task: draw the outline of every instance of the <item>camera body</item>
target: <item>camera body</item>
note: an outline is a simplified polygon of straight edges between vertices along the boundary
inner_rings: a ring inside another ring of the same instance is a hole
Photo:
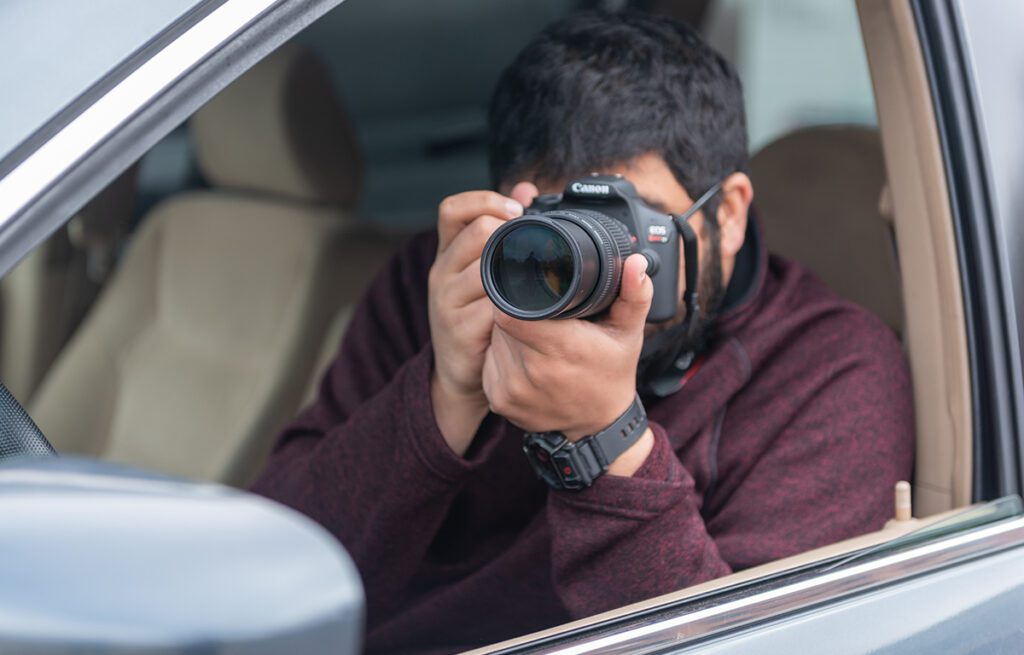
[[[494,233],[485,247],[481,262],[482,281],[489,297],[505,313],[523,320],[593,316],[605,310],[619,294],[623,262],[632,253],[641,253],[646,257],[654,291],[647,322],[668,321],[676,315],[680,298],[679,289],[680,252],[679,237],[673,218],[652,208],[641,199],[632,183],[620,176],[594,175],[569,182],[563,193],[538,196],[522,217],[509,221]]]

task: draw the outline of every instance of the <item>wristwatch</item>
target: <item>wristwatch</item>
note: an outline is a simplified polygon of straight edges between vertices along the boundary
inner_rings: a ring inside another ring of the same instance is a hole
[[[607,428],[593,435],[587,436],[575,442],[570,441],[560,432],[529,432],[524,435],[523,450],[538,477],[555,490],[580,490],[590,487],[596,479],[606,472],[610,464],[642,437],[648,425],[646,413],[638,395],[628,410]]]

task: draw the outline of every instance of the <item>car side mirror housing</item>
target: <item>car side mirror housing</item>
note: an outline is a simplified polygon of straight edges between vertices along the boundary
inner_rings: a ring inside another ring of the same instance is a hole
[[[237,655],[281,653],[359,653],[363,627],[363,591],[356,569],[338,542],[312,521],[272,501],[219,485],[191,483],[90,460],[59,457],[15,460],[0,466],[0,633],[0,652],[39,653],[167,653],[230,652]]]

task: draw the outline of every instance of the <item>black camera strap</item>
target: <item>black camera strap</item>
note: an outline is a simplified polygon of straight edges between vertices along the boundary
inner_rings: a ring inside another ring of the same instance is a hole
[[[694,359],[695,352],[683,352],[692,343],[699,323],[700,308],[699,299],[699,251],[697,233],[688,221],[700,210],[722,189],[722,183],[718,182],[711,187],[682,214],[672,215],[673,222],[683,244],[684,258],[685,290],[682,298],[687,314],[681,323],[649,337],[653,350],[658,353],[657,359],[644,374],[641,387],[643,394],[663,397],[677,390],[682,379]]]
[[[687,315],[683,323],[686,327],[683,333],[692,338],[700,310],[698,293],[699,279],[699,252],[697,234],[688,221],[712,198],[722,189],[722,182],[718,182],[710,188],[688,209],[684,213],[677,215],[672,215],[672,219],[683,242],[685,262],[685,277],[686,289],[684,293],[683,300],[687,310]]]

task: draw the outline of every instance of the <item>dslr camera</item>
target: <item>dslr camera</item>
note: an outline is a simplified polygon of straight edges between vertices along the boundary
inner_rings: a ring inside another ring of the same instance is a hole
[[[508,315],[523,320],[582,318],[598,315],[610,306],[619,292],[624,261],[632,253],[645,255],[654,288],[653,300],[647,318],[648,323],[666,321],[676,316],[679,300],[680,235],[688,246],[696,240],[688,223],[677,227],[676,218],[655,210],[642,201],[631,182],[619,176],[595,175],[569,182],[563,193],[538,196],[522,216],[508,222],[495,231],[486,244],[481,259],[481,273],[485,291],[494,304]],[[696,288],[689,269],[696,269],[694,248],[687,247],[687,288]]]

